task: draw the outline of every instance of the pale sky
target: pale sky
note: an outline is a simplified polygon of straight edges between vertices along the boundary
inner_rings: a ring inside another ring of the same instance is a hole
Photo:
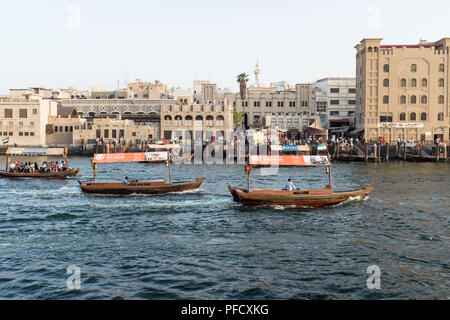
[[[69,86],[86,89],[91,85],[103,85],[115,90],[118,79],[121,85],[136,78],[151,81],[159,79],[170,87],[191,87],[194,79],[211,80],[220,88],[228,87],[237,92],[236,75],[244,71],[251,75],[250,82],[254,82],[253,69],[258,58],[262,69],[261,77],[262,83],[285,80],[292,84],[310,82],[326,77],[336,76],[353,77],[355,73],[355,45],[364,37],[381,37],[384,44],[416,44],[420,38],[433,42],[450,35],[450,1],[427,0],[355,1],[311,0],[307,1],[199,0],[182,1],[164,0],[135,1],[77,0],[42,0],[38,1],[0,1],[0,93],[7,93],[9,88],[26,88],[32,86],[42,86],[52,88],[65,88]]]

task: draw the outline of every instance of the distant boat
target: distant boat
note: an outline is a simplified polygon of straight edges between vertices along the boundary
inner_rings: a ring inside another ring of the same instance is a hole
[[[91,162],[93,169],[93,181],[81,182],[83,181],[77,180],[83,193],[98,194],[128,195],[133,194],[162,194],[174,192],[179,192],[195,190],[199,188],[205,179],[205,177],[198,178],[194,181],[190,181],[172,182],[171,167],[171,157],[168,151],[159,153],[158,158],[167,162],[169,174],[169,183],[166,183],[166,180],[158,181],[130,181],[126,183],[120,182],[96,182],[96,172],[98,163],[129,162],[139,162],[148,161],[150,157],[154,156],[154,153],[138,152],[140,153],[122,153],[100,154],[95,154]]]
[[[332,188],[331,169],[331,164],[329,156],[299,156],[293,155],[289,156],[285,155],[277,156],[270,155],[266,156],[254,156],[250,155],[248,164],[245,171],[248,177],[248,188],[243,188],[233,187],[228,185],[229,190],[232,194],[233,200],[247,206],[275,205],[312,208],[316,208],[335,205],[351,199],[364,199],[374,188],[374,186],[365,186],[360,189],[348,191],[334,192]],[[270,166],[268,165],[291,166],[328,166],[329,183],[324,189],[312,190],[259,190],[250,188],[250,174],[254,166]]]
[[[178,144],[170,144],[166,145],[160,144],[151,144],[146,146],[149,151],[147,152],[147,160],[141,162],[148,163],[166,163],[167,159],[160,158],[161,150],[166,150],[172,154],[170,158],[172,163],[180,163],[184,161],[191,160],[195,154],[187,155],[183,155],[180,150],[181,150],[181,146]]]
[[[11,172],[9,169],[10,157],[20,157],[20,161],[23,161],[23,158],[27,157],[34,158],[39,158],[46,157],[44,158],[62,156],[68,165],[69,163],[67,156],[67,148],[27,148],[9,147],[6,153],[6,170],[0,170],[0,177],[11,178],[36,178],[59,179],[76,176],[79,172],[81,168],[68,168],[58,171],[43,172],[39,171],[33,172]]]

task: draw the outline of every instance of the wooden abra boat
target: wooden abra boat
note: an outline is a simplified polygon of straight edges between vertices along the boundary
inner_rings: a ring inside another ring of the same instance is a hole
[[[180,192],[198,189],[205,179],[204,176],[194,181],[169,183],[168,185],[165,180],[161,181],[149,182],[133,181],[126,185],[116,182],[111,182],[83,183],[78,180],[78,181],[83,192],[87,193],[102,194],[117,194],[121,195],[140,194],[161,194],[173,192]]]
[[[334,192],[332,188],[331,171],[331,164],[329,156],[270,156],[254,156],[250,155],[249,160],[250,164],[246,166],[246,173],[248,176],[248,188],[238,188],[228,185],[234,201],[239,202],[246,206],[273,205],[313,208],[335,205],[350,199],[355,198],[364,199],[374,188],[374,186],[367,186],[357,190]],[[252,190],[250,187],[250,174],[254,165],[259,166],[277,165],[286,166],[327,166],[327,171],[329,175],[329,183],[324,189],[314,190]]]
[[[101,154],[95,154],[93,159],[91,159],[91,164],[93,168],[93,182],[83,182],[78,180],[81,189],[84,193],[97,194],[112,194],[119,195],[142,194],[162,194],[174,192],[180,192],[194,190],[198,189],[206,178],[204,177],[199,178],[194,181],[172,182],[171,170],[170,163],[171,161],[169,152],[160,152],[159,159],[164,159],[168,163],[169,175],[169,184],[165,180],[161,181],[131,181],[127,183],[119,182],[96,182],[95,180],[98,163],[125,162],[142,162],[148,160],[149,156],[148,153],[142,152],[138,153],[123,153]]]
[[[9,172],[10,158],[13,157],[19,157],[22,161],[22,157],[43,158],[62,156],[68,165],[69,163],[67,156],[67,148],[25,148],[9,147],[6,152],[6,170],[0,170],[0,177],[11,178],[36,178],[59,179],[76,176],[79,172],[81,168],[67,168],[66,170],[46,172],[41,172],[39,171],[34,173],[28,172]]]
[[[70,169],[62,171],[56,172],[37,172],[33,173],[13,172],[9,172],[1,170],[0,173],[0,177],[13,178],[44,178],[61,179],[69,177],[73,177],[77,175],[79,173],[80,169],[81,168],[73,168],[75,169]]]
[[[283,190],[253,190],[248,193],[248,189],[240,188],[234,188],[229,185],[228,186],[234,201],[239,202],[246,206],[269,205],[304,207],[316,208],[321,207],[335,205],[345,201],[351,198],[365,198],[374,188],[374,186],[367,186],[363,189],[350,191],[334,192],[330,189],[312,190],[289,191]]]

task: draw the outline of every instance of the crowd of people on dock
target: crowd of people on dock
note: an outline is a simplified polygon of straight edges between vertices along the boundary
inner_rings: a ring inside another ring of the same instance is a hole
[[[19,161],[15,162],[11,162],[9,166],[9,172],[22,173],[36,173],[57,172],[64,171],[69,169],[69,164],[65,161],[47,162],[43,162],[40,164],[37,162],[24,162]]]

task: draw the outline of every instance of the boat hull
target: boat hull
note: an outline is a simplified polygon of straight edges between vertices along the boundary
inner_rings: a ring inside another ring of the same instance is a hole
[[[124,184],[115,182],[89,183],[79,181],[80,187],[84,193],[93,194],[123,195],[140,194],[145,194],[149,195],[154,194],[163,194],[167,193],[188,191],[198,189],[205,179],[204,176],[194,181],[182,182],[177,182],[167,185],[165,181],[155,182],[139,182],[135,183],[133,182],[125,186]]]
[[[1,170],[0,173],[0,177],[13,178],[38,178],[57,179],[61,179],[75,176],[79,173],[80,169],[81,168],[77,168],[73,169],[70,169],[65,171],[53,172],[47,172],[27,173],[9,172]]]
[[[333,192],[329,189],[317,190],[291,191],[275,190],[253,190],[250,192],[244,188],[236,188],[228,186],[234,201],[242,203],[245,206],[266,206],[270,205],[289,206],[311,208],[316,208],[335,205],[343,202],[351,198],[358,197],[364,199],[374,188],[374,186],[367,186],[362,189],[358,190],[339,192]]]

